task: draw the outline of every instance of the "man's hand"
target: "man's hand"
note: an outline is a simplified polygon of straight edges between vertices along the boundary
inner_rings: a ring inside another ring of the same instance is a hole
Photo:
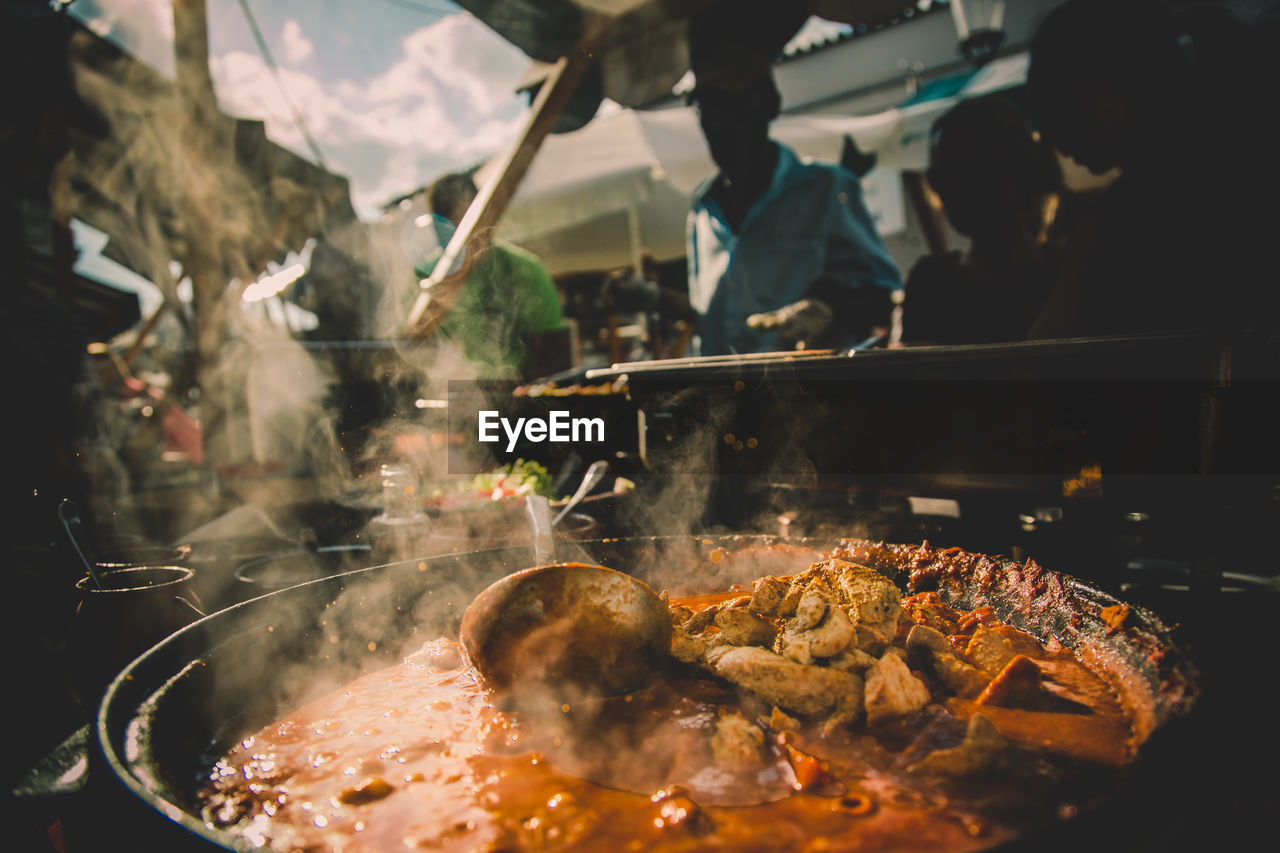
[[[806,344],[814,341],[828,329],[834,317],[832,309],[824,302],[814,299],[804,299],[772,312],[753,314],[746,319],[748,327],[756,330],[777,332],[781,342],[786,347],[805,348]]]

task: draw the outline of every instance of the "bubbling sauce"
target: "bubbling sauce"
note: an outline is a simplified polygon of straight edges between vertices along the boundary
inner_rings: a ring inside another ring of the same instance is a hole
[[[455,643],[438,639],[399,664],[363,677],[245,738],[212,768],[201,799],[207,823],[274,850],[343,851],[431,850],[736,851],[969,851],[990,847],[1073,815],[1118,781],[1137,748],[1125,709],[1108,682],[1064,649],[1048,646],[982,611],[956,612],[926,592],[893,602],[896,629],[873,664],[852,679],[881,685],[877,667],[927,691],[927,701],[869,724],[867,714],[876,708],[869,685],[863,713],[805,714],[780,709],[771,698],[716,676],[707,666],[674,662],[666,679],[642,693],[530,711],[504,708],[461,663]],[[670,601],[676,626],[711,608],[723,609],[751,592],[744,590]],[[949,653],[907,642],[915,626],[925,625],[945,639]],[[961,688],[935,664],[949,655],[978,681]],[[717,622],[704,618],[700,641],[712,648],[725,644]],[[764,620],[781,631],[800,616],[765,615]],[[1004,650],[998,672],[979,647]],[[811,663],[820,670],[835,667],[835,655]]]

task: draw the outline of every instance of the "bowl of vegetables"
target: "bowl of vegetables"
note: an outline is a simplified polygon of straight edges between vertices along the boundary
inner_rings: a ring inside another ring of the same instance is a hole
[[[532,460],[519,460],[476,475],[469,480],[458,478],[447,481],[427,483],[423,489],[423,508],[429,514],[473,510],[491,510],[496,503],[523,506],[524,498],[530,495],[540,495],[554,501],[563,497],[555,493],[551,474],[542,464]]]

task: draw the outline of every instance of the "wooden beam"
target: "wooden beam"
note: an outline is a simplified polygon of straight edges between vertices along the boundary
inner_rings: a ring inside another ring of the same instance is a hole
[[[555,64],[539,90],[521,134],[505,155],[500,165],[481,188],[457,227],[430,277],[420,282],[421,290],[405,322],[406,338],[423,339],[433,336],[459,294],[477,252],[487,247],[493,230],[503,214],[543,141],[559,118],[595,55],[595,48],[605,31],[610,19],[604,16],[588,14],[584,17],[582,35],[574,49]],[[466,258],[462,268],[450,275],[460,257]]]

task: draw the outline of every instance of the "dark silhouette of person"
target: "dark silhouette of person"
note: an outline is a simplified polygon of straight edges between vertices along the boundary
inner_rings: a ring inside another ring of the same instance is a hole
[[[779,115],[781,102],[767,59],[718,45],[694,52],[696,85],[691,95],[710,154],[719,171],[695,190],[688,223],[689,298],[698,315],[702,355],[757,352],[804,346],[809,348],[854,346],[870,338],[877,327],[888,327],[892,292],[901,288],[900,274],[882,242],[863,199],[857,175],[842,166],[806,161],[768,136],[771,122]]]
[[[926,176],[953,228],[972,241],[967,249],[923,256],[910,270],[906,283],[901,338],[904,344],[958,344],[1025,340],[1050,291],[1058,262],[1048,234],[1062,191],[1062,172],[1053,149],[1042,143],[1019,107],[1001,96],[987,96],[959,102],[934,123],[930,138],[930,163]]]
[[[1256,98],[1249,86],[1275,70],[1258,30],[1210,3],[1175,10],[1149,0],[1068,0],[1045,18],[1032,41],[1028,85],[1032,109],[1047,142],[1097,175],[1119,169],[1119,177],[1106,188],[1093,214],[1068,233],[1063,274],[1033,332],[1034,338],[1166,332],[1240,333],[1275,324],[1275,297],[1263,251],[1274,237],[1276,157],[1267,149],[1270,101]]]

